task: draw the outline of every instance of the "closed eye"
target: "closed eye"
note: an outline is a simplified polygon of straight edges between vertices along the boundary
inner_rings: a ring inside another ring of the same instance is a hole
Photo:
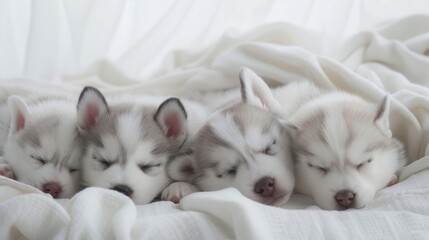
[[[157,164],[140,164],[137,166],[141,169],[140,170],[147,174],[148,173],[153,169],[157,167],[159,167],[162,165],[159,163]]]
[[[112,162],[110,162],[104,159],[101,159],[97,160],[100,164],[103,170],[105,170],[109,168],[112,164]]]
[[[270,147],[266,147],[262,152],[264,153],[262,154],[268,155],[272,155],[271,152],[271,148]]]
[[[329,172],[330,169],[325,167],[316,166],[310,163],[307,163],[307,164],[310,168],[315,169],[322,172],[322,173],[327,174],[325,173]]]
[[[69,168],[69,172],[72,173],[74,173],[78,171],[78,169],[76,168]]]
[[[107,169],[115,163],[114,161],[109,161],[100,156],[94,154],[92,157],[95,161],[97,161],[103,171]]]
[[[46,164],[46,160],[45,160],[42,158],[37,156],[31,155],[30,157],[37,161],[41,166],[45,165]]]
[[[237,173],[238,166],[235,166],[229,169],[225,172],[222,174],[217,175],[218,178],[222,178],[227,176],[234,177]]]
[[[263,154],[272,156],[276,155],[276,151],[274,151],[275,149],[274,147],[276,146],[277,142],[276,138],[271,144],[262,150],[262,152]]]
[[[372,162],[372,159],[371,158],[357,165],[356,166],[357,169],[360,170],[361,170],[361,168],[368,164]]]

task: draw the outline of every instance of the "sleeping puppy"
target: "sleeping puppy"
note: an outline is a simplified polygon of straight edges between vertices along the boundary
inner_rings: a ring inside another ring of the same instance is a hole
[[[2,104],[0,108],[1,115],[0,120],[0,136],[2,144],[3,154],[0,166],[0,175],[16,179],[21,182],[31,185],[56,198],[67,198],[73,196],[80,188],[80,159],[83,153],[84,139],[78,134],[77,127],[75,101],[67,98],[46,97],[28,100],[30,104],[26,103],[23,98],[16,96],[10,96],[7,104]]]
[[[389,125],[390,98],[386,96],[377,104],[368,102],[358,96],[339,91],[328,92],[320,89],[308,82],[293,82],[287,85],[272,90],[273,96],[281,105],[282,116],[289,116],[289,121],[296,129],[293,140],[293,148],[295,175],[295,187],[296,191],[313,197],[318,205],[323,209],[336,210],[342,210],[350,208],[362,208],[372,199],[378,191],[396,181],[396,173],[406,162],[402,143],[393,137]]]
[[[386,97],[377,104],[370,103],[357,96],[338,91],[326,92],[307,82],[295,82],[282,87],[271,90],[275,101],[265,97],[260,98],[262,103],[267,102],[266,106],[274,106],[268,102],[278,101],[282,106],[277,110],[284,118],[290,116],[289,120],[295,132],[292,136],[295,176],[295,187],[296,191],[313,197],[318,205],[324,209],[341,210],[352,208],[362,208],[372,199],[378,191],[396,181],[396,173],[406,162],[402,143],[393,137],[389,127],[390,98]],[[239,127],[240,131],[235,131],[229,126],[234,126],[236,117],[229,121],[234,124],[219,125],[224,131],[218,130],[213,132],[220,120],[213,122],[214,117],[203,129],[197,144],[195,164],[196,176],[193,183],[203,190],[212,190],[230,186],[240,187],[235,184],[239,170],[243,171],[243,165],[227,164],[222,163],[236,163],[232,160],[238,155],[233,151],[225,151],[238,144],[242,143],[241,134],[249,128]],[[180,189],[166,193],[182,196],[195,190],[182,185]],[[257,94],[248,94],[244,86],[242,96],[262,96],[266,91],[259,87],[253,88]],[[250,70],[246,68],[247,76],[256,80],[260,78]],[[255,133],[251,139],[263,139]],[[246,82],[242,72],[242,82],[246,87]],[[211,161],[217,157],[223,160]],[[213,115],[222,113],[225,109]],[[234,141],[224,141],[229,138]],[[265,166],[271,166],[271,162]],[[247,182],[253,182],[247,178]]]
[[[230,103],[213,113],[208,121],[198,133],[194,146],[194,155],[189,155],[175,160],[174,164],[183,166],[174,168],[182,170],[184,180],[191,178],[191,182],[196,186],[185,183],[175,183],[163,192],[163,196],[174,196],[176,200],[198,189],[204,191],[218,190],[230,187],[235,187],[244,195],[256,201],[270,205],[282,205],[287,202],[292,193],[294,185],[294,179],[291,146],[291,137],[295,130],[279,116],[278,112],[281,108],[272,95],[271,91],[262,79],[258,78],[248,69],[243,69],[240,74],[241,90],[241,100]]]
[[[80,95],[78,106],[78,125],[79,131],[87,140],[86,151],[82,159],[82,167],[83,173],[82,177],[83,185],[100,187],[115,190],[129,197],[137,204],[145,204],[154,200],[172,181],[166,169],[170,159],[174,158],[181,148],[186,148],[188,143],[193,137],[206,120],[207,114],[206,110],[197,103],[189,101],[182,101],[176,98],[148,97],[121,97],[106,99],[96,88],[86,87]]]
[[[397,139],[393,138],[389,125],[390,98],[386,96],[377,104],[370,103],[357,96],[342,92],[332,92],[323,94],[305,104],[291,117],[291,121],[298,129],[294,142],[296,186],[298,192],[312,196],[321,208],[331,210],[342,210],[350,208],[361,208],[374,198],[375,194],[397,178],[395,174],[406,162],[403,146]]]

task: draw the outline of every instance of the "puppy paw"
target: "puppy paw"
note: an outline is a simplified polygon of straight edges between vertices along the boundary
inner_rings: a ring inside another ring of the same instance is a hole
[[[194,192],[198,192],[199,191],[197,187],[193,185],[186,182],[174,182],[164,189],[161,195],[161,200],[171,201],[175,203],[179,203],[182,198]]]
[[[393,175],[391,179],[387,185],[387,187],[391,186],[397,183],[398,181],[398,177],[395,175]]]
[[[0,176],[3,176],[8,178],[15,179],[15,176],[13,171],[9,164],[5,163],[1,163],[0,166]]]

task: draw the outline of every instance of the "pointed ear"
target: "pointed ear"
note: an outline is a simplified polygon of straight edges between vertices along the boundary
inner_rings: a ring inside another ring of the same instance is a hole
[[[187,130],[187,114],[185,109],[181,102],[178,98],[169,98],[162,103],[159,107],[154,117],[155,121],[157,122],[166,137],[173,138],[178,139],[186,136]]]
[[[180,153],[176,156],[173,157],[168,161],[167,166],[167,173],[169,177],[175,181],[181,181],[190,182],[193,178],[196,172],[196,167],[194,161],[194,155],[191,149],[190,151]]]
[[[11,116],[11,120],[9,134],[14,134],[25,128],[26,124],[28,123],[29,115],[28,107],[24,100],[20,97],[16,96],[10,96],[8,99],[8,105],[10,112]]]
[[[289,121],[283,119],[279,119],[279,121],[284,127],[289,134],[289,135],[292,139],[296,139],[295,138],[298,132],[298,127],[290,123],[289,122]]]
[[[295,139],[298,132],[298,128],[294,125],[289,123],[287,125],[286,123],[286,128],[289,133],[289,134],[293,140],[294,139]]]
[[[101,92],[97,89],[93,87],[86,86],[82,91],[79,98],[77,106],[77,110],[78,128],[81,133],[84,133],[89,131],[96,125],[97,121],[109,111],[107,103],[104,97]]]
[[[390,103],[390,98],[387,94],[378,104],[376,108],[376,111],[374,121],[375,125],[384,132],[386,136],[391,137],[392,137],[392,133],[391,133],[389,121]]]
[[[280,112],[280,104],[275,100],[271,91],[267,84],[254,72],[248,68],[242,68],[239,75],[240,79],[242,101],[246,103],[261,107],[265,107],[269,110],[275,112]]]

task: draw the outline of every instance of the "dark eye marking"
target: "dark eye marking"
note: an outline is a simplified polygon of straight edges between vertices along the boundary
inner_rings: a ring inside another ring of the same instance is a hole
[[[139,164],[138,166],[141,170],[142,171],[145,173],[147,173],[153,169],[153,168],[160,167],[161,165],[161,163],[157,163],[159,164]]]
[[[314,165],[310,163],[307,163],[307,165],[311,168],[318,170],[325,174],[328,172],[329,172],[330,169],[328,168],[317,166]]]
[[[367,160],[357,165],[356,168],[359,170],[364,166],[367,164],[371,163],[372,161],[371,157],[370,159]]]
[[[267,146],[266,148],[261,151],[262,153],[266,155],[270,155],[273,156],[277,154],[273,151],[273,145],[274,147],[277,143],[277,139],[274,139],[271,145]]]
[[[237,173],[238,165],[235,166],[229,169],[225,172],[222,174],[218,174],[217,176],[218,178],[222,178],[227,176],[234,177]]]
[[[37,161],[41,166],[45,165],[46,164],[46,160],[45,160],[42,158],[37,156],[31,155],[30,157]]]
[[[112,162],[110,162],[104,159],[99,159],[98,161],[101,165],[103,169],[104,170],[108,169],[112,164]]]
[[[94,154],[93,157],[93,159],[97,161],[100,165],[102,169],[102,170],[106,170],[107,169],[115,163],[115,161],[111,161],[107,160],[102,157],[100,157]]]
[[[230,175],[234,175],[235,176],[237,172],[236,166],[235,168],[229,169],[227,173],[225,174]]]
[[[271,155],[271,147],[266,147],[262,152],[266,155]]]

